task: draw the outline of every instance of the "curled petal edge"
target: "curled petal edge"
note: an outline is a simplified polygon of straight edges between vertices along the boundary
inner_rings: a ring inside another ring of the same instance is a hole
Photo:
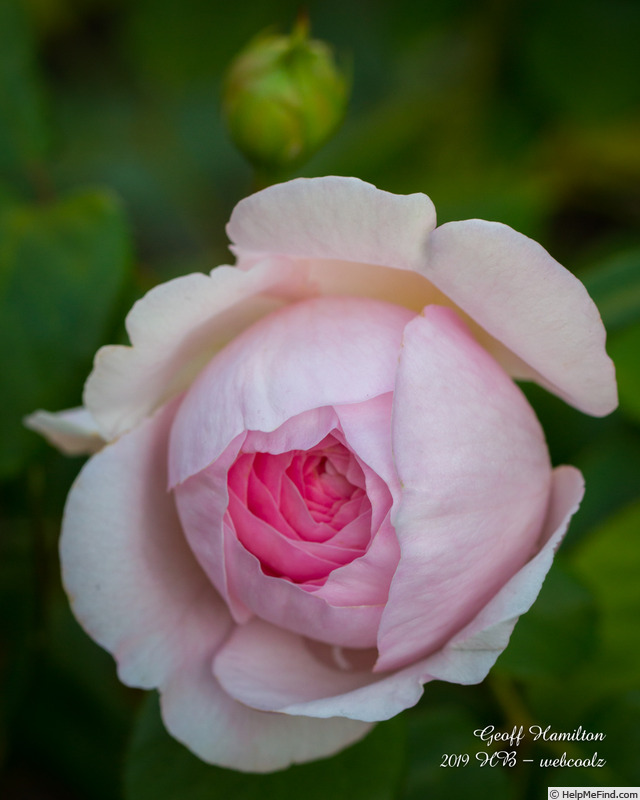
[[[38,410],[25,418],[23,422],[26,427],[42,436],[51,444],[67,455],[71,456],[92,454],[97,452],[104,446],[105,442],[91,413],[83,407],[79,407],[58,412],[51,412],[43,410]]]

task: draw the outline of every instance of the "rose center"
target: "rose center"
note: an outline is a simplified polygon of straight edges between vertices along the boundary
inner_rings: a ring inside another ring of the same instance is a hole
[[[319,445],[308,451],[294,450],[279,454],[257,452],[240,454],[228,472],[229,503],[227,518],[243,546],[258,558],[265,573],[301,583],[322,583],[333,570],[350,562],[365,552],[371,537],[371,507],[366,491],[364,474],[353,454],[330,434]]]

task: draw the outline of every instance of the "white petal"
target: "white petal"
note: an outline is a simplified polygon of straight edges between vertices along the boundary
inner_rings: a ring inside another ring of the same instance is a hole
[[[268,255],[279,255],[308,259],[332,259],[414,269],[423,261],[426,239],[436,223],[434,205],[427,196],[419,193],[406,196],[391,194],[355,178],[331,176],[311,179],[302,178],[272,186],[241,201],[234,210],[226,229],[241,263],[245,257],[250,261]]]
[[[208,276],[201,274],[187,275],[157,286],[136,303],[127,318],[127,326],[132,346],[107,346],[98,351],[93,370],[85,385],[84,402],[93,415],[104,437],[110,439],[133,427],[164,403],[184,390],[213,355],[259,318],[282,306],[293,295],[305,293],[303,271],[293,269],[291,263],[263,263],[248,274],[230,267],[218,267]]]
[[[53,445],[68,455],[78,455],[95,453],[103,447],[105,443],[98,430],[95,421],[89,411],[81,407],[54,413],[42,410],[38,410],[24,419],[24,426],[42,435]]]
[[[163,717],[168,730],[204,761],[221,766],[248,772],[267,772],[285,768],[294,763],[299,763],[329,756],[358,741],[370,731],[372,724],[343,718],[321,719],[260,711],[234,700],[220,685],[213,675],[211,667],[214,651],[194,630],[193,642],[188,647],[193,655],[199,645],[202,651],[195,657],[190,657],[165,685],[161,699]]]
[[[516,368],[517,376],[531,378],[584,412],[598,417],[609,413],[618,405],[614,369],[605,351],[605,332],[597,309],[581,282],[551,257],[539,244],[505,225],[481,220],[468,220],[444,224],[431,234],[428,244],[428,257],[420,271],[480,326],[517,356],[523,364]]]
[[[94,455],[84,467],[73,486],[66,504],[61,541],[63,580],[77,618],[92,637],[117,658],[121,679],[127,684],[147,688],[159,686],[185,657],[185,639],[192,625],[208,642],[215,643],[226,634],[231,623],[228,613],[204,575],[184,540],[172,497],[166,490],[166,437],[174,411],[170,407]]]

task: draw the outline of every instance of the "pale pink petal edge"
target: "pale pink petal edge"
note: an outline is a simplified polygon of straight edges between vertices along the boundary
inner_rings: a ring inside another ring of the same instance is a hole
[[[467,315],[480,342],[517,378],[534,380],[575,407],[596,417],[608,414],[618,405],[614,368],[605,351],[605,332],[596,307],[579,280],[550,256],[538,243],[503,224],[478,219],[447,223],[435,229],[435,212],[429,198],[421,194],[402,196],[391,194],[354,178],[331,176],[323,178],[299,179],[270,187],[241,201],[234,210],[227,229],[240,269],[252,269],[261,258],[276,256],[302,260],[313,275],[315,269],[319,290],[328,293],[371,294],[363,264],[376,265],[370,267],[379,281],[379,267],[391,267],[426,277],[423,300],[432,295],[435,303],[440,292]],[[406,300],[387,275],[390,292]],[[362,284],[359,289],[349,274],[356,271]],[[335,276],[331,263],[340,263],[341,270]]]
[[[276,262],[265,261],[248,274],[227,265],[214,269],[209,276],[197,273],[180,277],[153,288],[133,306],[125,321],[132,345],[107,345],[99,350],[84,389],[84,404],[91,412],[104,438],[110,440],[133,428],[162,405],[187,388],[203,367],[220,349],[260,318],[279,308],[290,300],[306,296],[305,272],[284,261]]]
[[[431,200],[425,194],[398,195],[387,192],[356,178],[336,176],[301,178],[269,187],[240,201],[235,208],[227,226],[227,232],[241,267],[251,265],[256,259],[272,255],[309,259],[334,259],[414,269],[422,262],[426,240],[436,223],[435,209]]]
[[[101,449],[105,443],[90,412],[83,407],[79,407],[59,412],[51,412],[43,410],[38,410],[23,419],[24,426],[41,435],[51,444],[65,454],[70,456],[92,454]]]
[[[260,711],[238,702],[225,692],[213,675],[211,664],[215,650],[209,647],[184,663],[180,670],[176,670],[160,688],[162,716],[169,732],[205,762],[246,772],[264,773],[282,769],[294,764],[327,757],[358,741],[371,730],[373,724],[345,718],[322,719]],[[194,648],[203,643],[194,637]]]
[[[504,224],[474,219],[443,224],[429,238],[426,260],[419,271],[495,339],[514,353],[529,369],[516,376],[534,380],[583,412],[596,416],[605,416],[617,407],[617,392],[614,366],[605,349],[606,333],[597,308],[581,282],[569,271],[563,267],[538,243]],[[482,342],[491,350],[491,342]]]

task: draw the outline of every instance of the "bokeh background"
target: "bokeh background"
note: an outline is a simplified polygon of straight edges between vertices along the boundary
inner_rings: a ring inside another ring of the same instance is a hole
[[[396,193],[427,192],[435,202],[441,222],[471,217],[500,220],[535,238],[585,282],[601,310],[619,377],[621,408],[605,420],[587,418],[537,389],[525,388],[545,427],[554,463],[572,463],[584,470],[588,492],[537,603],[517,627],[509,647],[483,685],[471,688],[430,683],[420,704],[338,757],[266,777],[247,776],[205,766],[167,736],[159,723],[156,698],[120,686],[112,660],[85,636],[71,616],[58,577],[57,544],[65,495],[82,461],[62,457],[21,426],[21,418],[36,408],[60,409],[78,404],[95,349],[105,342],[124,341],[123,317],[134,300],[160,280],[230,262],[224,225],[234,204],[252,189],[252,171],[230,142],[220,112],[220,80],[231,59],[250,38],[270,25],[286,32],[295,20],[299,5],[286,1],[150,0],[0,0],[0,476],[3,480],[0,537],[0,796],[6,800],[198,800],[257,797],[416,800],[465,797],[522,800],[546,797],[546,786],[639,786],[640,774],[640,5],[636,0],[397,0],[307,2],[313,34],[331,44],[352,76],[352,97],[343,127],[297,174],[352,174]],[[485,750],[472,731],[490,724],[508,730],[521,724],[604,732],[605,742],[522,744],[518,755],[535,761],[515,768],[479,766],[474,754]],[[564,769],[540,766],[540,760],[594,755],[607,759],[606,768]],[[468,767],[440,767],[444,755],[470,754]]]

